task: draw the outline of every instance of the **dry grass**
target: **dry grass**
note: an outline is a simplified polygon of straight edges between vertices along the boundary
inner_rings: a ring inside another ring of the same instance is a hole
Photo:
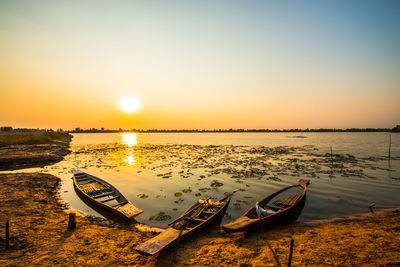
[[[25,144],[55,144],[67,146],[73,137],[69,134],[64,132],[36,132],[22,133],[14,132],[12,133],[0,133],[0,146],[18,145]]]

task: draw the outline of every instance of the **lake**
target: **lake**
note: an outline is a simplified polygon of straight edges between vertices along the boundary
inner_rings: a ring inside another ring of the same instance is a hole
[[[239,189],[233,197],[222,223],[236,219],[259,200],[283,187],[296,183],[300,179],[311,179],[305,206],[299,220],[306,221],[346,216],[366,212],[370,203],[376,203],[376,210],[397,207],[400,203],[400,134],[392,133],[391,162],[387,160],[389,141],[389,133],[82,133],[74,135],[71,145],[72,152],[63,161],[43,168],[31,168],[23,171],[37,171],[50,173],[62,178],[61,197],[74,208],[86,214],[101,216],[80,200],[73,189],[71,169],[79,169],[106,180],[115,186],[136,206],[145,211],[137,217],[137,221],[155,227],[166,227],[167,223],[180,214],[200,198],[214,197],[220,198],[227,192]],[[164,221],[158,219],[167,214],[172,219]]]

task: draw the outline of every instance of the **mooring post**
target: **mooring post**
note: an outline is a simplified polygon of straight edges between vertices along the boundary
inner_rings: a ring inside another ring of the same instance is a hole
[[[69,219],[68,226],[68,230],[72,230],[76,228],[76,214],[74,212],[70,212],[72,213],[69,213]]]
[[[9,220],[6,221],[5,230],[5,249],[9,249],[9,243],[10,233]]]
[[[391,158],[391,133],[389,136],[389,144],[388,159],[390,162]]]
[[[291,237],[290,246],[289,254],[288,265],[286,266],[290,267],[291,266],[292,256],[294,243],[294,239],[292,238]]]

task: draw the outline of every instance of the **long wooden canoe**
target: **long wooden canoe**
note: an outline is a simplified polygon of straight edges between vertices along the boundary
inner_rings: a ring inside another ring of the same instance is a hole
[[[78,170],[72,170],[74,187],[78,195],[84,200],[88,202],[92,205],[96,207],[104,210],[111,213],[124,219],[130,219],[138,215],[144,211],[139,209],[132,204],[113,186],[107,182],[102,179],[86,173],[82,171]]]
[[[306,197],[307,185],[311,182],[308,180],[300,179],[297,184],[284,188],[276,192],[259,202],[259,206],[275,213],[262,217],[258,217],[255,206],[251,208],[243,215],[234,221],[226,224],[221,227],[226,232],[252,231],[256,231],[274,224],[276,224],[288,219],[296,219],[304,206]]]
[[[143,255],[148,256],[152,256],[173,246],[178,242],[191,236],[199,232],[210,224],[215,223],[219,224],[218,220],[222,218],[230,201],[231,193],[217,202],[210,204],[208,200],[201,200],[186,211],[179,217],[169,224],[172,225],[163,232],[155,237],[135,247],[134,250]]]

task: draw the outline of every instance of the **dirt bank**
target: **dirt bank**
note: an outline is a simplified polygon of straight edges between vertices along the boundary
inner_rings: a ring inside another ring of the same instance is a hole
[[[67,146],[58,145],[40,144],[35,145],[15,145],[3,147],[0,147],[0,169],[3,170],[20,169],[18,168],[35,167],[42,166],[60,161],[62,160],[64,156],[70,153],[70,152]]]
[[[281,264],[286,265],[290,237],[294,237],[293,265],[345,265],[349,264],[364,265],[391,264],[396,265],[400,264],[400,212],[390,212],[383,214],[372,214],[362,218],[315,225],[300,224],[274,229],[261,233],[246,235],[242,233],[219,235],[216,229],[207,231],[179,245],[179,249],[173,249],[157,257],[143,257],[131,250],[134,246],[152,237],[156,233],[145,233],[137,231],[133,225],[102,226],[95,222],[83,217],[77,217],[77,230],[66,231],[68,218],[63,206],[58,201],[56,195],[59,179],[51,175],[35,173],[19,173],[17,174],[0,174],[0,226],[0,266],[29,265],[38,266],[59,265],[113,266],[126,265],[169,266],[174,262],[178,265],[217,266],[227,265],[262,266],[276,265],[273,255],[268,247],[267,241],[275,251]],[[11,248],[5,252],[3,245],[5,233],[3,225],[8,218],[11,223]]]

